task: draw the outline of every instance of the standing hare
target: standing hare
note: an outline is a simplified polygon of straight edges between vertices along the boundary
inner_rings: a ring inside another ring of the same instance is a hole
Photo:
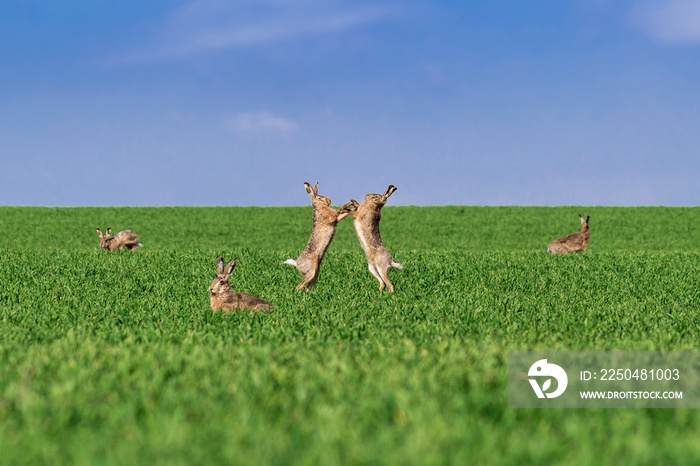
[[[391,293],[395,290],[388,276],[389,268],[403,269],[402,265],[395,261],[383,244],[380,237],[379,224],[381,217],[381,210],[388,198],[397,188],[393,185],[389,185],[383,195],[371,193],[366,195],[365,200],[361,205],[354,198],[349,202],[355,209],[347,211],[354,217],[354,227],[362,247],[367,257],[369,270],[380,283],[379,292],[386,286]]]
[[[232,290],[229,284],[229,279],[236,265],[236,258],[225,267],[224,259],[221,256],[217,258],[217,271],[218,275],[213,281],[208,289],[210,296],[210,305],[212,310],[233,311],[240,309],[250,309],[254,311],[267,311],[273,308],[271,304],[255,296],[248,294],[236,292]]]
[[[296,259],[290,258],[283,263],[295,266],[302,276],[302,280],[296,288],[297,292],[306,287],[307,292],[312,288],[319,276],[321,263],[335,235],[338,222],[350,214],[346,210],[350,203],[344,205],[336,210],[330,207],[331,199],[318,194],[318,181],[313,188],[309,182],[304,183],[306,191],[310,196],[313,209],[313,219],[311,235],[303,252]]]
[[[100,246],[106,250],[111,251],[118,249],[120,250],[126,247],[127,249],[132,250],[143,245],[139,242],[136,234],[130,230],[124,230],[119,232],[115,235],[111,237],[111,228],[107,228],[106,235],[101,229],[97,228],[97,232],[100,237]]]
[[[553,240],[547,249],[549,253],[567,254],[570,252],[581,252],[587,250],[590,234],[588,222],[589,222],[590,216],[589,216],[584,219],[580,214],[579,217],[582,226],[580,232],[575,233]]]

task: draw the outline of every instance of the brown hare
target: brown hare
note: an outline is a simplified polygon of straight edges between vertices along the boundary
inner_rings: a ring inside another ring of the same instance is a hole
[[[587,250],[590,235],[589,224],[590,215],[584,219],[580,214],[579,217],[582,226],[580,232],[575,233],[553,240],[550,244],[548,248],[549,253],[567,254],[571,252],[581,252]]]
[[[138,240],[137,234],[130,230],[124,230],[119,232],[113,236],[111,234],[111,228],[107,228],[106,235],[101,229],[97,228],[97,232],[100,237],[100,246],[106,250],[111,251],[124,249],[125,247],[130,250],[143,246]]]
[[[303,252],[296,259],[292,258],[283,262],[286,264],[295,266],[302,276],[301,282],[297,286],[295,290],[299,291],[305,288],[308,293],[319,277],[321,263],[335,235],[338,222],[350,214],[346,210],[350,203],[348,203],[336,210],[330,207],[331,199],[318,194],[318,181],[313,188],[309,183],[305,181],[304,186],[311,199],[313,210],[313,219],[311,236]]]
[[[380,236],[379,225],[381,217],[381,210],[389,197],[397,189],[394,185],[390,185],[382,195],[371,193],[366,195],[365,200],[361,205],[353,198],[349,203],[355,208],[349,211],[354,218],[354,227],[362,247],[367,257],[369,270],[380,283],[379,291],[383,290],[386,286],[390,292],[394,292],[394,287],[390,281],[388,275],[389,268],[403,269],[402,265],[395,261],[383,244]]]
[[[271,304],[255,296],[248,294],[236,292],[232,290],[229,284],[229,279],[236,265],[236,258],[226,266],[223,257],[217,257],[217,271],[218,275],[213,281],[208,289],[210,296],[210,305],[212,310],[216,312],[217,310],[228,311],[234,311],[238,309],[250,309],[254,311],[262,311],[266,312],[274,307]]]

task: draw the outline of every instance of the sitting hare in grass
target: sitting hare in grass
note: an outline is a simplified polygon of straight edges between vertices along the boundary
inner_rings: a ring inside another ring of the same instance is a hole
[[[366,195],[365,200],[361,205],[354,198],[348,203],[352,205],[352,210],[346,209],[354,218],[354,225],[356,233],[367,258],[369,271],[380,282],[379,291],[383,290],[386,286],[391,293],[395,290],[388,276],[388,270],[392,268],[403,269],[402,265],[395,260],[383,244],[380,236],[379,227],[381,216],[381,210],[389,197],[397,188],[393,185],[389,185],[383,195],[371,193]]]
[[[295,290],[299,291],[305,288],[307,292],[312,288],[319,276],[321,263],[336,233],[337,224],[349,214],[346,210],[350,203],[344,205],[336,210],[330,207],[331,199],[318,194],[318,181],[314,187],[305,181],[304,186],[311,199],[313,210],[313,219],[311,236],[303,252],[296,259],[290,258],[283,263],[295,266],[302,276],[301,282],[297,286]]]
[[[588,223],[590,218],[590,215],[584,219],[580,214],[579,217],[582,226],[580,232],[575,233],[553,240],[548,247],[548,252],[551,253],[566,254],[570,252],[581,252],[586,250],[589,242],[590,232]]]
[[[124,230],[119,232],[115,235],[111,237],[111,228],[107,228],[106,235],[101,229],[97,228],[97,232],[100,237],[100,246],[106,250],[111,251],[124,249],[125,247],[130,250],[143,246],[138,240],[137,234],[130,230]]]
[[[267,311],[273,308],[271,304],[255,296],[248,294],[236,292],[232,290],[229,284],[229,279],[236,265],[236,258],[226,266],[223,257],[217,257],[217,271],[218,275],[213,281],[208,289],[210,296],[210,305],[212,310],[233,311],[240,309],[250,309],[254,311]]]

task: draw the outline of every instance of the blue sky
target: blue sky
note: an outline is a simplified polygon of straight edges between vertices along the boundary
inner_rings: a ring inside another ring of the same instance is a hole
[[[314,183],[338,205],[394,184],[399,188],[389,202],[395,205],[699,205],[700,191],[700,2],[692,0],[485,1],[281,0],[257,1],[181,0],[155,2],[124,0],[4,0],[0,5],[0,205],[307,205],[303,181]]]

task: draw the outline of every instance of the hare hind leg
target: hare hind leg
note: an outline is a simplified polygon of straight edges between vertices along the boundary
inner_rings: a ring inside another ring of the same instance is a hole
[[[317,280],[318,276],[318,270],[315,274],[310,270],[303,278],[302,280],[296,288],[296,291],[300,291],[305,288],[307,292],[311,289]]]
[[[301,291],[305,286],[307,292],[311,290],[318,278],[320,271],[320,265],[317,260],[312,260],[307,263],[303,263],[302,281],[296,288],[297,291]]]
[[[394,292],[394,288],[393,284],[389,281],[388,271],[390,267],[385,267],[387,268],[379,268],[379,271],[382,278],[382,280],[386,285],[388,289],[389,292]]]
[[[372,262],[368,262],[368,268],[374,277],[378,280],[380,284],[379,291],[381,291],[385,288],[386,284],[378,267],[376,263]]]
[[[296,291],[300,291],[305,287],[307,287],[306,291],[309,291],[318,277],[318,265],[311,259],[303,255],[295,259],[288,259],[285,263],[296,267],[302,278],[301,282],[296,287]]]

